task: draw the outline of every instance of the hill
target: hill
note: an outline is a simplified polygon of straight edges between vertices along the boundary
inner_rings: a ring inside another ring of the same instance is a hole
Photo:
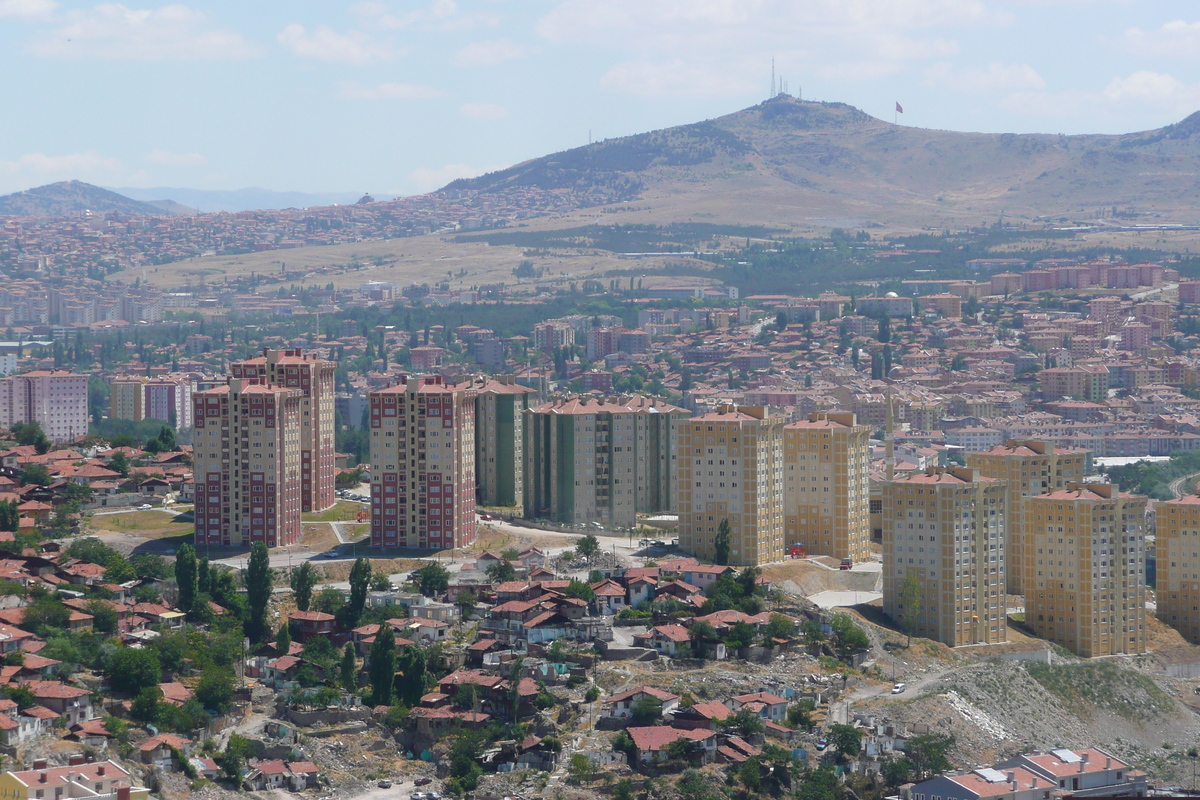
[[[114,191],[134,199],[150,203],[173,202],[180,210],[172,213],[219,212],[237,212],[264,209],[304,208],[318,206],[343,205],[355,204],[363,196],[364,192],[335,192],[313,193],[286,191],[276,191],[253,187],[231,190],[205,190],[174,187],[136,188],[111,187]],[[376,200],[392,199],[392,195],[371,193]],[[171,198],[171,201],[159,201],[158,198]]]
[[[118,213],[140,215],[163,215],[174,213],[154,204],[138,201],[99,187],[79,181],[63,181],[0,197],[0,215],[49,217],[56,216],[76,216],[88,211],[94,214]]]
[[[443,189],[492,192],[529,187],[581,190],[606,203],[637,201],[618,221],[645,222],[701,221],[776,225],[913,226],[991,222],[1001,215],[1008,221],[1124,216],[1157,218],[1161,221],[1195,222],[1200,194],[1200,112],[1163,129],[1118,135],[986,134],[913,128],[882,121],[846,104],[803,101],[782,94],[753,107],[712,120],[600,142],[532,160],[476,178],[454,181]]]

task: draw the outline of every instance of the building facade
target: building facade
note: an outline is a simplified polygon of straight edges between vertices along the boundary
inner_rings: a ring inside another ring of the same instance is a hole
[[[477,389],[475,400],[475,440],[476,494],[478,503],[487,506],[517,507],[517,513],[523,516],[524,490],[524,429],[530,398],[536,394],[533,390],[520,385],[510,375],[485,381]]]
[[[1157,503],[1155,511],[1156,551],[1156,615],[1159,620],[1178,631],[1192,644],[1200,643],[1200,496],[1192,494],[1173,501]]]
[[[292,544],[299,540],[301,528],[301,492],[302,412],[303,392],[297,388],[287,388],[234,378],[226,385],[193,394],[194,423],[193,470],[195,485],[195,539],[197,544],[240,546],[261,542],[270,547]]]
[[[1146,652],[1145,585],[1145,531],[1146,497],[1120,493],[1116,484],[1069,484],[1064,488],[1024,500],[1025,622],[1040,636],[1085,657]]]
[[[883,600],[885,612],[898,622],[911,619],[912,634],[939,641],[951,647],[1007,641],[1007,607],[1005,593],[1006,481],[984,477],[971,468],[934,468],[883,484]],[[920,609],[905,609],[905,580],[913,574],[920,598]]]
[[[597,522],[615,527],[635,527],[637,513],[665,512],[674,508],[675,452],[678,426],[688,415],[685,410],[640,395],[613,399],[579,397],[544,404],[528,409],[525,425],[525,514],[566,524]]]
[[[144,407],[146,378],[137,376],[121,376],[113,379],[110,383],[110,401],[109,416],[114,419],[131,420],[137,422],[145,418],[145,412]]]
[[[192,379],[184,375],[169,375],[148,380],[144,386],[144,418],[163,420],[178,429],[192,428],[192,407],[191,396],[193,389]]]
[[[301,394],[300,471],[302,512],[317,511],[333,505],[335,501],[334,386],[335,363],[306,355],[300,349],[284,350],[264,349],[264,356],[230,365],[230,373],[233,378],[260,384],[300,390]]]
[[[50,441],[64,444],[88,433],[88,376],[63,370],[40,370],[0,378],[0,428],[11,428],[12,424],[37,422]]]
[[[373,546],[446,549],[472,544],[475,539],[475,388],[469,384],[456,386],[445,383],[441,377],[408,377],[404,383],[369,392],[371,479],[371,538]]]
[[[807,421],[791,423],[784,426],[784,520],[786,546],[802,545],[808,553],[864,561],[869,557],[870,522],[869,515],[869,426],[858,424],[853,412],[812,414]]]
[[[728,520],[730,531],[730,564],[739,566],[760,565],[783,559],[785,553],[783,500],[784,420],[767,416],[766,408],[723,406],[711,413],[683,421],[679,426],[677,498],[680,546],[698,557],[712,561],[716,555],[717,536],[722,520]]]
[[[1037,495],[1065,487],[1066,483],[1081,481],[1086,474],[1088,463],[1088,451],[1056,448],[1053,443],[1040,440],[1009,440],[1003,445],[999,445],[982,452],[966,454],[967,465],[978,470],[982,476],[1008,481],[1008,490],[1006,523],[1007,527],[1006,562],[1007,591],[1011,594],[1022,594],[1024,582],[1024,560],[1022,510],[1024,497]]]

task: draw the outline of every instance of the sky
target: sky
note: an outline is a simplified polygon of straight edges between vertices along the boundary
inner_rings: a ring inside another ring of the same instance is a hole
[[[94,3],[66,0],[0,0],[0,193],[76,178],[103,185],[413,194],[531,158],[598,140],[712,118],[756,104],[770,94],[772,58],[790,93],[808,99],[846,102],[888,121],[901,103],[900,124],[966,131],[1074,133],[1119,133],[1160,127],[1200,109],[1200,3],[1169,0],[325,0]]]

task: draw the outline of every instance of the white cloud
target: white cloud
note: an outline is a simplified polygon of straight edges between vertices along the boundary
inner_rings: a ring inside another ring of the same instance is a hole
[[[1042,90],[1046,85],[1041,76],[1028,64],[1005,64],[994,61],[983,67],[956,67],[947,62],[940,62],[925,70],[925,85],[945,87],[959,92],[975,94],[987,94],[999,92]]]
[[[92,183],[119,183],[126,173],[119,159],[101,155],[94,151],[82,152],[55,156],[38,153],[26,154],[14,160],[0,160],[0,191],[16,191],[47,183],[68,180],[80,180]]]
[[[475,177],[500,168],[496,166],[478,168],[463,164],[450,164],[437,168],[419,168],[409,173],[408,177],[411,184],[420,192],[427,192],[440,188],[456,179]]]
[[[370,86],[366,86],[353,82],[344,82],[341,86],[341,93],[344,98],[351,99],[376,100],[381,99],[420,99],[440,97],[443,93],[432,87],[426,85],[399,83],[383,83]]]
[[[454,57],[454,62],[461,66],[494,66],[523,56],[525,50],[505,38],[500,40],[474,42],[459,50]]]
[[[353,30],[343,35],[322,24],[310,31],[300,24],[294,23],[285,27],[277,36],[279,43],[296,56],[330,62],[359,65],[390,59],[394,56],[391,47],[376,41],[363,32]]]
[[[1162,58],[1182,58],[1191,59],[1200,58],[1200,23],[1189,23],[1182,20],[1176,20],[1167,23],[1155,30],[1146,31],[1136,28],[1129,29],[1125,34],[1125,43],[1130,50],[1138,55]]]
[[[1115,103],[1143,104],[1166,109],[1172,109],[1178,113],[1192,113],[1200,103],[1200,86],[1186,84],[1171,75],[1147,71],[1138,71],[1125,78],[1114,78],[1103,90],[1103,97]]]
[[[198,153],[180,153],[158,150],[145,154],[145,160],[151,163],[167,166],[200,167],[206,163],[206,158]]]
[[[461,116],[471,119],[492,120],[500,120],[507,117],[508,113],[506,109],[498,105],[485,103],[464,103],[459,108],[459,112]]]
[[[960,48],[953,35],[964,29],[1009,23],[1009,14],[992,11],[980,0],[808,0],[802,4],[791,0],[632,0],[562,0],[535,25],[539,37],[554,44],[592,47],[615,53],[615,63],[602,78],[602,84],[613,90],[646,96],[679,94],[723,96],[764,89],[772,55],[776,57],[777,69],[794,88],[802,75],[840,80],[870,81],[920,64],[957,55]]]
[[[1171,75],[1149,71],[1137,71],[1126,77],[1115,77],[1100,91],[1020,91],[1011,93],[1001,101],[1001,107],[1013,113],[1052,119],[1103,119],[1123,130],[1128,130],[1128,120],[1135,117],[1142,120],[1158,119],[1158,125],[1176,121],[1200,108],[1200,84],[1188,84]]]
[[[153,9],[134,9],[116,3],[98,5],[91,9],[68,12],[62,25],[50,33],[31,41],[30,48],[35,55],[62,58],[96,58],[113,60],[176,61],[251,58],[262,52],[258,46],[247,41],[237,32],[214,27],[205,14],[182,5],[168,5]]]
[[[395,13],[390,12],[388,3],[372,0],[355,4],[350,7],[351,13],[370,23],[370,27],[391,29],[414,28],[421,30],[442,31],[464,30],[480,27],[495,27],[500,23],[499,15],[491,12],[475,12],[465,13],[460,10],[455,0],[434,0],[425,8]]]
[[[47,18],[57,8],[58,4],[55,0],[0,0],[0,18],[11,18],[35,20]]]

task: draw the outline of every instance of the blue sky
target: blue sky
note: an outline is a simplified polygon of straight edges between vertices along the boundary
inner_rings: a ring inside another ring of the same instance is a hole
[[[73,177],[105,185],[415,193],[470,175],[597,139],[711,118],[757,103],[768,94],[772,56],[792,95],[847,102],[889,120],[896,100],[903,104],[902,124],[959,130],[1068,133],[1129,131],[1159,127],[1200,109],[1200,3],[1135,0],[378,0],[342,2],[323,0],[100,4],[67,0],[0,0],[0,193]]]

